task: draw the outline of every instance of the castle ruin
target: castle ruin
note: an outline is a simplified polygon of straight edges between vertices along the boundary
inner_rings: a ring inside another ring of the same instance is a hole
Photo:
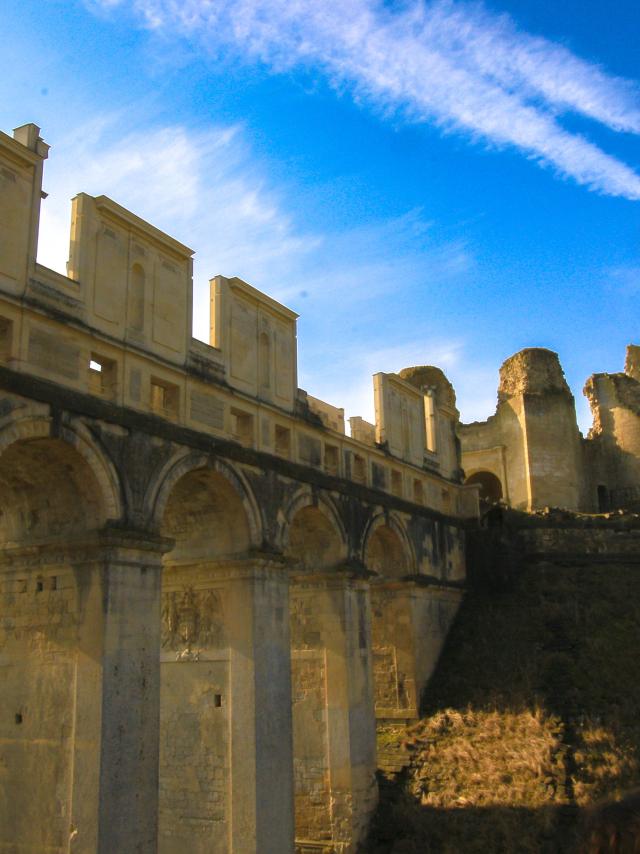
[[[596,420],[588,440],[578,433],[572,400],[555,353],[524,350],[503,365],[497,414],[483,424],[460,425],[453,388],[439,368],[421,367],[374,375],[375,424],[351,417],[347,436],[343,410],[310,396],[297,383],[297,314],[238,278],[212,278],[210,344],[192,338],[192,250],[105,196],[73,198],[69,259],[66,277],[36,262],[43,169],[49,148],[31,123],[0,140],[0,852],[98,854],[354,854],[377,802],[375,723],[412,721],[462,598],[466,576],[465,533],[478,525],[480,494],[529,510],[549,504],[590,511],[640,497],[639,349],[630,347],[625,374],[595,375],[586,384]]]
[[[588,378],[584,389],[593,415],[593,426],[586,438],[582,437],[577,424],[574,400],[565,379],[557,354],[543,348],[531,348],[520,351],[505,361],[501,368],[496,413],[486,421],[458,425],[462,449],[462,462],[467,482],[480,485],[483,498],[491,502],[501,501],[517,509],[531,511],[550,506],[589,513],[604,512],[620,508],[635,509],[640,508],[640,346],[628,345],[624,373],[597,373]]]

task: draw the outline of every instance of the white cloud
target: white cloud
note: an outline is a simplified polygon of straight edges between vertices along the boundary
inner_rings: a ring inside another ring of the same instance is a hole
[[[301,383],[314,395],[327,397],[353,414],[374,415],[370,375],[378,370],[390,371],[425,360],[446,366],[452,364],[461,344],[442,345],[426,338],[406,343],[406,311],[400,301],[418,298],[428,288],[461,278],[471,270],[475,261],[462,242],[441,243],[434,238],[432,224],[417,210],[392,219],[361,225],[335,233],[304,233],[285,209],[285,189],[275,187],[246,144],[241,126],[194,131],[180,125],[133,130],[121,137],[122,115],[98,116],[56,143],[46,166],[44,185],[50,196],[43,202],[38,261],[64,273],[69,245],[69,199],[79,191],[108,196],[196,250],[194,285],[194,334],[207,341],[209,324],[208,279],[217,273],[240,276],[281,301],[297,305],[302,312],[300,350]],[[386,344],[372,348],[372,339]]]
[[[480,6],[457,6],[450,2],[441,2],[433,5],[429,15],[431,36],[445,51],[457,54],[462,62],[476,68],[482,74],[497,81],[507,89],[517,89],[525,96],[539,96],[547,103],[561,109],[571,110],[596,120],[618,131],[640,132],[640,91],[637,84],[608,74],[596,65],[584,61],[563,46],[518,31],[513,22],[507,15],[490,15]]]
[[[101,0],[105,8],[131,7],[151,29],[168,33],[177,32],[204,45],[211,52],[232,48],[243,59],[265,63],[277,72],[299,65],[322,70],[337,88],[344,89],[386,111],[400,112],[411,121],[435,123],[446,130],[462,131],[496,146],[514,146],[532,159],[596,191],[633,200],[640,200],[640,176],[630,167],[580,135],[564,129],[556,117],[559,112],[572,111],[595,120],[616,131],[640,132],[640,102],[637,85],[612,75],[572,54],[569,49],[519,31],[508,16],[495,16],[476,4],[411,0],[392,12],[377,0],[348,0],[340,4],[303,0],[216,0]]]

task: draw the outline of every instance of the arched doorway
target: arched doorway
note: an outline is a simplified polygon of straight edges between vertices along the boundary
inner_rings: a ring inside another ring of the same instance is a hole
[[[224,852],[231,832],[231,802],[230,693],[231,597],[225,564],[245,556],[250,548],[250,528],[241,496],[224,473],[207,466],[185,472],[172,486],[162,517],[161,533],[176,543],[164,559],[161,620],[161,677],[159,854]],[[185,820],[184,804],[188,799],[190,814],[198,817],[196,826],[193,820]],[[212,848],[215,836],[222,841]]]
[[[469,476],[464,483],[467,485],[474,485],[476,484],[480,486],[480,500],[488,504],[494,504],[500,502],[503,497],[503,491],[501,482],[496,475],[488,471],[478,471]]]
[[[405,594],[411,590],[411,582],[402,581],[414,571],[407,542],[401,535],[402,530],[396,520],[379,517],[373,522],[365,544],[364,559],[367,568],[378,576],[372,583],[372,635],[373,669],[376,715],[392,717],[408,714],[407,710],[415,706],[415,685],[413,653],[413,631],[410,605]]]

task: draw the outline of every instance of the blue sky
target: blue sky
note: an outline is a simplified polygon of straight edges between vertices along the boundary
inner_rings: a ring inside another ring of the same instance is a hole
[[[581,389],[589,373],[622,370],[625,344],[639,340],[640,256],[640,5],[634,0],[494,1],[485,3],[348,0],[338,3],[315,0],[166,0],[26,0],[5,7],[0,22],[5,72],[0,81],[0,128],[7,130],[32,120],[52,147],[46,171],[40,261],[63,271],[68,249],[69,199],[78,191],[107,194],[196,249],[194,333],[206,339],[208,324],[207,279],[216,274],[238,275],[299,311],[299,381],[310,393],[372,419],[371,373],[425,363],[440,364],[454,383],[463,420],[483,419],[494,412],[498,367],[507,356],[528,345],[557,350],[576,398],[582,429],[591,423]]]

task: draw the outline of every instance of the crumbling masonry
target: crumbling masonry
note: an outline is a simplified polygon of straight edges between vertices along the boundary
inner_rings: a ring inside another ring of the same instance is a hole
[[[622,509],[640,510],[640,346],[629,345],[624,373],[597,373],[588,378],[584,390],[593,412],[593,426],[585,439],[578,430],[574,400],[566,382],[557,354],[543,348],[531,348],[520,351],[505,361],[501,368],[497,412],[486,421],[457,426],[462,446],[462,464],[469,484],[479,484],[484,500],[501,501],[520,510],[540,510],[548,506],[590,513]]]

